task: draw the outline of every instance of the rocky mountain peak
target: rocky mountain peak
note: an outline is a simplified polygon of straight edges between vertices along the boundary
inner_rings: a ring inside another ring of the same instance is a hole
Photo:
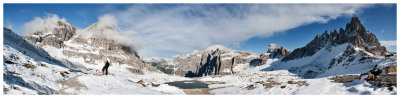
[[[275,44],[269,44],[269,48],[267,52],[268,53],[270,53],[270,58],[280,58],[290,53],[290,51],[286,48],[282,46],[279,46]]]
[[[58,22],[54,23],[54,26],[49,26],[54,28],[48,28],[42,31],[38,31],[31,33],[31,35],[24,36],[24,38],[32,42],[33,43],[41,45],[49,45],[53,46],[57,48],[61,48],[61,47],[65,46],[63,42],[64,41],[66,41],[72,38],[76,33],[77,28],[74,26],[66,22],[60,21],[56,21]]]
[[[309,43],[305,46],[300,48],[295,49],[293,52],[281,60],[286,61],[291,60],[307,56],[311,56],[319,50],[323,48],[328,48],[334,46],[340,45],[346,43],[348,43],[364,50],[376,56],[383,56],[387,54],[388,52],[385,47],[381,46],[377,38],[374,34],[367,31],[362,24],[358,17],[353,17],[350,22],[346,24],[346,28],[344,29],[340,28],[339,31],[335,30],[329,34],[328,35],[328,31],[326,31],[321,35],[317,34],[315,38]]]
[[[365,29],[361,22],[358,18],[359,17],[353,17],[351,20],[351,22],[346,24],[346,28],[345,30],[351,33],[351,32],[360,33],[364,33],[365,31]]]

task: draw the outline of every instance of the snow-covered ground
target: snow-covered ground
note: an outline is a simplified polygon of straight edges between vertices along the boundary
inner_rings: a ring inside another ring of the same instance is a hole
[[[164,94],[185,94],[184,90],[164,83],[168,82],[188,80],[196,80],[211,83],[208,86],[210,90],[209,93],[217,95],[224,94],[278,94],[280,95],[293,94],[375,94],[392,95],[397,94],[397,89],[395,86],[391,92],[387,87],[379,87],[371,85],[364,80],[357,80],[347,83],[334,83],[328,79],[332,76],[308,79],[304,79],[284,68],[271,71],[263,70],[273,66],[272,63],[279,61],[278,59],[269,59],[266,65],[252,67],[248,64],[239,64],[232,69],[236,72],[232,75],[214,76],[209,76],[198,78],[188,78],[175,75],[171,75],[155,72],[144,72],[147,74],[141,75],[132,73],[125,68],[130,66],[123,64],[109,67],[110,75],[100,75],[101,66],[88,64],[85,64],[82,58],[66,58],[59,49],[45,46],[45,51],[31,44],[25,42],[15,34],[9,32],[5,32],[8,37],[4,39],[3,58],[4,71],[3,86],[4,94],[85,94],[93,94],[97,95],[112,94],[149,94],[153,95]],[[390,65],[398,61],[387,61],[383,60],[378,62],[382,66]],[[289,81],[294,82],[304,81],[304,85],[289,83]],[[268,87],[264,86],[262,82],[267,83],[274,83]],[[53,57],[57,58],[58,60],[50,58],[46,56],[47,52]],[[95,51],[83,51],[81,52],[98,53]],[[312,60],[312,58],[304,58]]]
[[[397,90],[396,86],[392,91],[388,90],[388,87],[379,87],[372,85],[368,83],[364,80],[355,80],[355,81],[343,84],[344,83],[338,83],[330,82],[333,80],[329,80],[330,77],[319,78],[311,79],[303,79],[294,74],[291,73],[287,70],[261,71],[259,70],[269,67],[272,62],[277,61],[270,59],[268,63],[264,65],[251,68],[247,68],[247,70],[243,70],[233,75],[228,75],[217,77],[204,77],[199,79],[202,81],[216,81],[225,82],[225,84],[213,84],[208,86],[211,88],[218,88],[210,91],[210,93],[217,95],[223,94],[232,95],[257,95],[264,94],[271,95],[269,94],[282,95],[293,95],[291,94],[300,95],[310,95],[333,94],[337,95],[350,94],[357,94],[355,95],[364,94],[392,95],[397,95]],[[274,81],[278,83],[277,85],[274,85],[270,88],[264,88],[263,84],[257,83],[255,83],[261,81],[265,82],[270,81]],[[305,85],[300,86],[296,84],[291,84],[287,81],[305,81]],[[254,89],[250,90],[245,87],[250,85],[254,85]],[[285,86],[284,89],[280,87]]]

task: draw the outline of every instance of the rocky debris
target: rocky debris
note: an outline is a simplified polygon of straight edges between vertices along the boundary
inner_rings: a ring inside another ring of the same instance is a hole
[[[379,76],[372,78],[374,79],[367,80],[368,83],[379,86],[384,86],[388,87],[395,86],[397,87],[397,76],[396,74],[393,74],[389,75],[377,75]]]
[[[36,66],[31,64],[23,64],[24,67],[32,69],[36,69]]]
[[[267,82],[261,81],[257,81],[254,83],[262,84],[265,89],[267,88],[271,88],[275,85],[278,85],[279,83],[275,81],[268,80]]]
[[[287,87],[285,86],[287,85],[283,85],[279,88],[283,88],[282,89]]]
[[[44,62],[39,62],[39,64],[43,67],[44,67],[48,68],[47,64],[43,63]]]
[[[10,72],[8,72],[12,75],[21,75],[21,74],[14,71]]]
[[[328,35],[328,31],[326,31],[321,35],[318,34],[312,41],[305,46],[300,48],[295,49],[295,50],[283,58],[282,61],[287,61],[296,59],[301,58],[307,56],[311,56],[317,52],[319,50],[326,47],[328,48],[332,46],[340,45],[345,43],[349,43],[376,56],[384,56],[389,53],[388,52],[384,46],[381,46],[378,40],[374,34],[366,30],[359,19],[357,17],[353,17],[350,23],[347,23],[345,29],[340,28],[339,31],[335,30],[329,34]]]
[[[235,73],[233,69],[233,68],[239,64],[251,63],[250,62],[250,61],[256,58],[257,58],[257,56],[249,52],[239,51],[235,51],[225,48],[220,48],[223,46],[218,46],[220,47],[207,48],[206,50],[202,51],[198,51],[196,50],[193,54],[185,55],[178,56],[174,58],[172,62],[176,64],[175,65],[176,69],[175,74],[182,76],[191,77],[198,77],[212,75],[226,75]]]
[[[250,90],[252,90],[256,88],[254,85],[249,85],[245,87],[245,89]]]
[[[368,83],[379,86],[384,86],[388,87],[395,86],[397,87],[397,74],[381,74],[382,72],[382,70],[378,68],[377,69],[375,65],[374,69],[373,69],[367,73],[364,73],[359,76],[361,77],[365,75],[368,77],[364,78]]]
[[[279,46],[275,44],[269,44],[269,48],[267,52],[267,53],[271,53],[269,54],[270,58],[277,58],[279,59],[285,56],[290,53],[289,49],[286,48],[282,46]]]
[[[352,82],[352,81],[360,79],[360,75],[345,75],[341,76],[337,76],[329,78],[330,80],[334,80],[331,82],[338,83],[345,83]]]
[[[387,66],[386,69],[386,74],[397,74],[397,66]]]
[[[21,90],[19,87],[15,85],[11,85],[12,88],[16,90]]]
[[[141,80],[135,83],[141,84],[144,88],[145,87],[147,86],[143,80]]]
[[[291,81],[291,80],[286,83],[291,84],[298,84],[296,85],[301,86],[306,85],[305,81]]]
[[[3,93],[8,92],[9,92],[9,89],[4,87],[3,85]]]
[[[159,87],[160,85],[161,84],[156,84],[152,82],[151,81],[151,85],[154,87]]]

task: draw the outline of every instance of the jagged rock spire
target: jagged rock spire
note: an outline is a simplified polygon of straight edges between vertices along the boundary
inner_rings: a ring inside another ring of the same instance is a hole
[[[329,34],[328,35],[326,30],[322,35],[317,34],[315,38],[309,43],[305,46],[300,48],[295,49],[291,54],[282,59],[284,61],[291,60],[307,56],[311,56],[312,55],[319,50],[325,47],[340,45],[346,43],[348,43],[364,50],[365,50],[370,53],[377,56],[384,56],[388,52],[385,47],[381,46],[376,36],[372,33],[368,32],[362,24],[358,17],[353,17],[350,22],[346,24],[346,29],[340,28],[339,31],[335,30]]]

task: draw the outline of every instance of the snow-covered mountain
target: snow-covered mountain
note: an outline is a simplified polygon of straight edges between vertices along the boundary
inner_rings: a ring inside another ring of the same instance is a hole
[[[137,74],[144,74],[147,72],[159,72],[156,68],[144,63],[137,54],[136,51],[118,41],[111,38],[108,36],[117,32],[115,28],[105,25],[100,25],[100,23],[95,23],[91,25],[85,29],[81,31],[77,31],[74,26],[64,22],[59,21],[55,26],[54,30],[48,31],[40,31],[37,33],[30,33],[32,34],[25,37],[25,38],[41,46],[45,50],[50,53],[51,56],[60,59],[68,59],[72,62],[82,64],[90,67],[94,69],[98,69],[104,65],[104,63],[107,59],[111,60],[112,65],[119,66]],[[53,39],[51,40],[45,40],[47,39]]]
[[[254,54],[249,52],[232,50],[221,45],[213,45],[215,46],[211,46],[206,49],[202,51],[198,50],[196,50],[191,54],[181,55],[177,56],[171,60],[167,60],[169,65],[173,66],[174,72],[173,74],[190,77],[204,76],[213,75],[228,75],[234,73],[235,73],[235,66],[247,64],[248,65],[250,61],[254,59],[260,57],[256,54]],[[152,62],[149,59],[148,62]],[[249,66],[244,66],[247,67],[251,67]]]
[[[83,68],[71,64],[66,60],[59,60],[52,57],[44,50],[38,46],[29,42],[13,32],[9,29],[4,28],[4,33],[3,31],[4,39],[3,47],[4,54],[3,61],[4,67],[3,72],[4,78],[3,76],[4,85],[3,89],[7,89],[7,92],[3,92],[6,94],[54,94],[58,93],[57,91],[62,89],[62,85],[57,81],[63,81],[77,75],[70,72],[76,72],[84,70]]]
[[[33,43],[16,34],[9,29],[4,28],[3,59],[3,76],[3,93],[9,95],[18,94],[16,95],[26,94],[30,95],[67,94],[184,94],[183,91],[175,87],[162,83],[166,82],[188,80],[183,77],[172,76],[160,73],[157,69],[143,62],[142,60],[133,53],[128,51],[124,51],[117,42],[105,38],[101,39],[91,38],[92,42],[88,42],[87,44],[81,44],[73,42],[73,39],[80,38],[75,35],[66,41],[62,41],[63,46],[60,48],[40,42]],[[100,71],[104,62],[103,57],[110,59],[112,64],[109,69],[109,75],[101,75]],[[48,36],[55,36],[51,31]],[[114,45],[111,49],[109,45]]]
[[[279,59],[285,56],[290,53],[290,50],[282,46],[279,46],[275,44],[270,44],[267,53],[270,53],[270,58],[277,58]]]
[[[394,57],[386,56],[392,54],[387,51],[385,47],[381,46],[378,40],[374,34],[366,30],[359,19],[355,17],[347,24],[345,29],[340,28],[339,33],[336,29],[328,34],[328,31],[326,31],[321,35],[318,34],[313,40],[304,47],[298,48],[278,61],[273,63],[271,67],[264,69],[267,70],[279,70],[284,69],[288,70],[293,73],[295,73],[304,78],[310,78],[331,76],[349,74],[358,74],[367,72],[372,69],[376,65],[382,69],[387,66],[396,66],[396,60]]]

